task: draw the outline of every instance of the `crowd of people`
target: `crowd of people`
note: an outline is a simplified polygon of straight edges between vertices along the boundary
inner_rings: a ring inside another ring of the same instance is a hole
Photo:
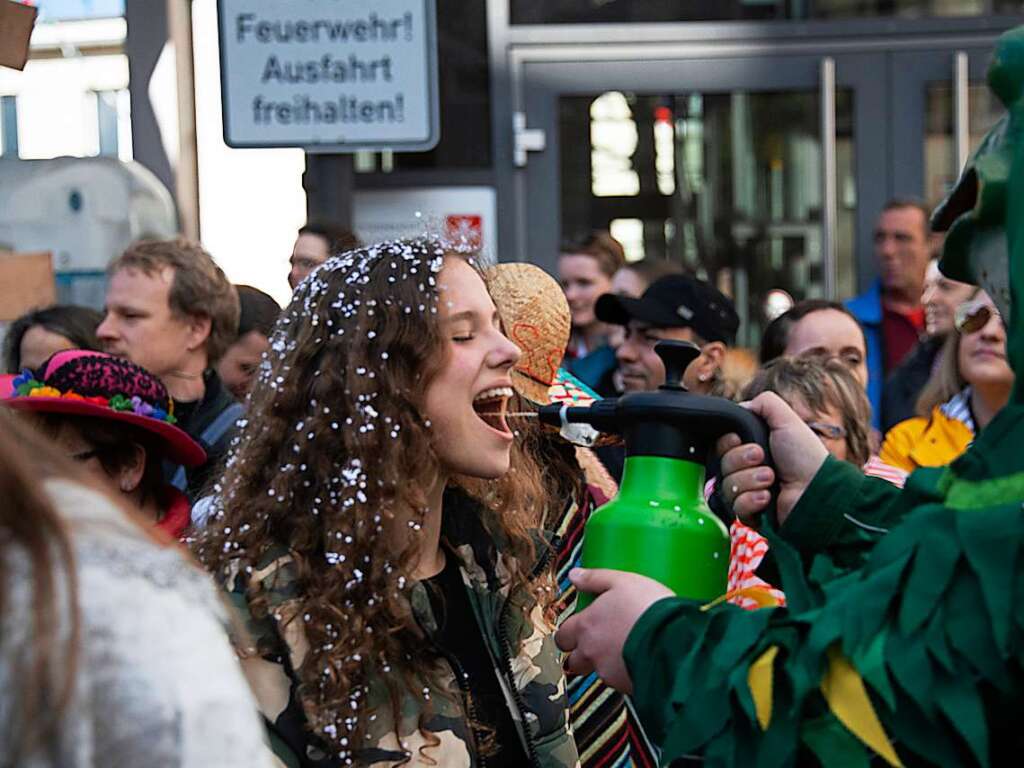
[[[0,421],[0,486],[13,503],[0,511],[0,745],[16,765],[452,765],[555,766],[656,765],[669,728],[651,700],[636,706],[620,693],[633,685],[620,671],[580,661],[579,621],[559,642],[573,652],[567,674],[554,637],[579,588],[601,592],[613,585],[577,571],[580,536],[590,514],[614,494],[625,457],[621,445],[572,446],[527,416],[570,388],[576,402],[659,388],[667,374],[655,347],[662,339],[692,342],[700,351],[682,379],[690,392],[756,403],[771,427],[800,431],[802,458],[843,463],[842,472],[883,479],[896,491],[916,469],[953,463],[999,415],[1014,389],[1004,318],[987,293],[939,272],[926,209],[912,200],[891,201],[879,215],[874,240],[880,278],[866,294],[842,302],[806,297],[770,320],[756,350],[737,346],[741,320],[731,299],[713,284],[664,259],[627,262],[621,245],[603,230],[564,245],[556,280],[530,265],[489,265],[471,250],[431,237],[363,245],[351,233],[312,223],[299,230],[287,278],[294,292],[287,308],[250,286],[233,286],[202,246],[182,239],[136,242],[109,264],[104,312],[61,305],[33,311],[11,325],[5,338]],[[754,472],[762,456],[740,462],[733,451],[708,465],[707,502],[731,529],[730,599],[741,609],[757,609],[744,590],[758,584],[781,606],[803,600],[787,591],[782,546],[741,511],[767,501],[764,479],[737,493],[736,473]],[[675,746],[703,744],[698,737],[676,735]]]
[[[867,452],[861,462],[869,472],[901,484],[907,473],[920,466],[944,466],[968,448],[977,426],[987,424],[1007,401],[1015,378],[1006,361],[1005,335],[990,299],[975,287],[943,276],[933,255],[937,246],[924,205],[909,199],[895,199],[887,203],[877,219],[874,243],[879,277],[866,293],[843,302],[805,297],[768,322],[755,352],[735,345],[741,321],[732,301],[713,285],[666,261],[624,262],[621,248],[607,232],[596,232],[576,243],[567,243],[558,263],[559,277],[572,312],[573,340],[566,354],[566,367],[603,397],[655,389],[664,382],[664,367],[654,348],[659,340],[681,340],[698,344],[702,355],[687,369],[684,384],[692,392],[740,400],[774,387],[750,386],[780,358],[831,360],[846,366],[868,399],[844,398],[842,409],[833,413],[828,428],[809,414],[805,419],[825,441],[845,441],[851,422],[866,439]],[[623,467],[614,451],[602,452],[616,481]],[[804,381],[825,381],[822,369],[805,374]],[[816,403],[830,397],[824,390],[814,394]]]

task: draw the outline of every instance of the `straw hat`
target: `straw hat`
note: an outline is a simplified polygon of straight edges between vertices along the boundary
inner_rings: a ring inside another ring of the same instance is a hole
[[[559,284],[541,268],[527,263],[503,263],[490,268],[487,273],[488,288],[499,313],[507,336],[520,348],[522,355],[511,376],[513,385],[520,395],[537,404],[550,403],[549,391],[558,379],[559,369],[570,337],[571,319],[569,307]]]

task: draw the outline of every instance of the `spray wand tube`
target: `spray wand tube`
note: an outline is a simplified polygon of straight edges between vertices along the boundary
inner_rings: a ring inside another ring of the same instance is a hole
[[[630,400],[611,399],[599,400],[587,408],[557,403],[541,407],[537,413],[542,423],[561,429],[573,424],[589,424],[601,433],[624,435],[627,439],[627,454],[662,455],[704,461],[710,442],[727,433],[736,432],[743,443],[757,443],[765,452],[766,460],[770,465],[769,434],[766,424],[756,414],[727,400],[694,395],[683,398],[657,398],[656,392],[628,396]]]

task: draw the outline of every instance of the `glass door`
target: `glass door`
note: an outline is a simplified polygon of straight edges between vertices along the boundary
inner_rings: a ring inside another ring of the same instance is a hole
[[[530,156],[522,181],[526,214],[523,238],[531,260],[553,268],[560,242],[592,229],[608,228],[624,245],[629,259],[669,259],[715,284],[734,299],[742,319],[740,344],[754,346],[769,318],[765,301],[770,290],[785,290],[793,299],[856,294],[862,245],[855,234],[864,230],[863,211],[876,212],[883,202],[888,178],[867,169],[886,169],[884,127],[868,117],[884,107],[884,96],[866,86],[885,71],[884,54],[833,57],[796,56],[527,64],[525,101],[528,126],[545,130],[546,151]]]
[[[986,86],[986,74],[991,55],[991,43],[981,46],[961,46],[948,49],[898,53],[893,55],[893,108],[899,119],[894,122],[893,153],[898,160],[894,167],[894,183],[898,194],[914,194],[933,206],[943,199],[958,178],[963,162],[1004,112],[1004,107]]]

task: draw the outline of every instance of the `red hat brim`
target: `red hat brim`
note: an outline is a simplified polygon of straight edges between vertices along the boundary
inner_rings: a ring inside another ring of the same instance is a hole
[[[9,407],[19,410],[72,415],[89,416],[130,424],[147,431],[159,438],[166,448],[166,458],[173,462],[191,467],[202,465],[208,459],[205,450],[183,430],[173,425],[155,418],[139,415],[132,412],[119,411],[92,403],[71,398],[36,396],[8,396],[2,402]]]

